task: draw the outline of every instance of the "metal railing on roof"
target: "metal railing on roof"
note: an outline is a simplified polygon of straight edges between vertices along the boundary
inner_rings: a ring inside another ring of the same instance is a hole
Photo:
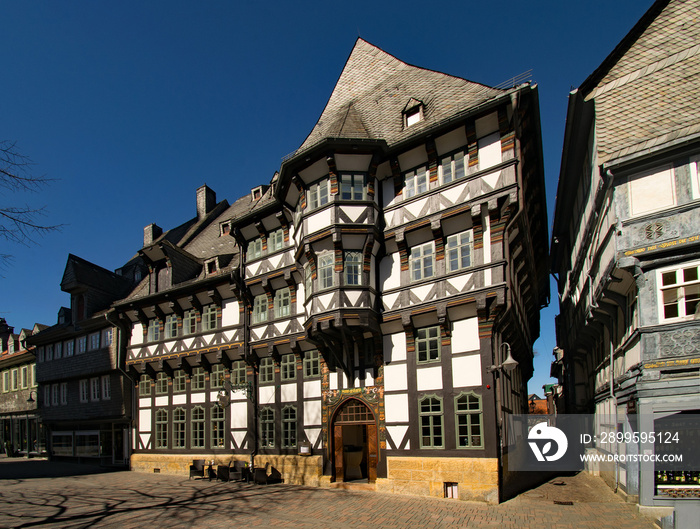
[[[501,83],[492,88],[503,90],[517,86],[524,83],[532,81],[532,69],[530,69]]]

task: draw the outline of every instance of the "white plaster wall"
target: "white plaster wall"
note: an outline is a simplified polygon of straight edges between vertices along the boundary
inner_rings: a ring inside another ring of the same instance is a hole
[[[274,403],[275,399],[275,386],[260,386],[259,389],[259,404],[261,405]]]
[[[143,325],[140,323],[134,323],[132,328],[132,332],[131,336],[130,345],[137,345],[143,343]]]
[[[673,206],[676,201],[675,190],[675,180],[671,166],[664,166],[640,174],[630,178],[629,183],[630,211],[631,215],[635,216],[667,207]]]
[[[395,425],[393,426],[387,426],[387,430],[392,439],[396,445],[398,450],[402,441],[405,436],[409,426],[403,426]],[[410,440],[408,440],[404,449],[405,450],[410,450]]]
[[[364,206],[355,206],[343,205],[340,210],[347,215],[353,223],[357,223],[359,218],[368,208]],[[364,219],[363,223],[367,223],[368,221]]]
[[[321,428],[304,428],[304,431],[308,440],[312,447],[315,445],[321,432]]]
[[[336,390],[339,388],[338,381],[338,373],[331,373],[333,372],[329,373],[329,389],[332,390]]]
[[[152,426],[151,425],[151,410],[149,409],[139,410],[139,431],[143,432],[147,432],[151,431]]]
[[[149,398],[140,398],[139,401],[139,407],[142,408],[150,407],[151,405],[151,399]]]
[[[462,320],[453,321],[451,328],[451,335],[452,353],[454,354],[471,351],[475,351],[480,349],[478,322],[478,317],[473,317]]]
[[[384,367],[384,383],[385,391],[407,391],[407,364],[391,364]]]
[[[222,326],[225,327],[233,325],[237,325],[240,323],[239,308],[238,300],[232,299],[230,300],[226,300],[222,302]]]
[[[418,391],[422,391],[437,390],[442,388],[442,370],[441,366],[434,366],[436,367],[422,368],[417,369],[416,373],[417,387]]]
[[[172,399],[172,404],[175,405],[182,405],[187,403],[187,396],[184,394],[177,394],[179,395],[174,395]]]
[[[363,154],[358,154],[354,155],[350,154],[335,154],[336,168],[340,171],[368,171],[369,165],[371,161],[371,155]]]
[[[230,405],[231,421],[231,428],[247,428],[247,402],[235,402]]]
[[[452,368],[453,388],[464,387],[482,386],[482,369],[480,353],[470,355],[462,356],[452,358]]]
[[[386,423],[408,422],[409,418],[408,409],[408,396],[405,392],[401,394],[386,394],[384,398],[385,402],[385,413]]]
[[[441,136],[436,138],[435,142],[438,154],[441,156],[446,153],[453,151],[467,144],[467,136],[465,127],[461,127]]]
[[[331,208],[327,208],[308,217],[306,220],[308,228],[308,232],[311,233],[325,229],[331,225]]]
[[[281,401],[284,402],[297,401],[297,383],[290,383],[281,385]]]
[[[384,359],[385,363],[397,361],[404,361],[407,359],[406,344],[406,336],[404,332],[397,333],[383,336],[383,341]]]
[[[304,411],[304,425],[320,425],[322,422],[322,408],[320,400],[315,400],[311,401],[305,401],[303,405]]]
[[[192,393],[190,397],[190,401],[192,404],[205,403],[206,401],[206,394],[202,393]]]
[[[390,253],[383,258],[380,263],[380,282],[382,290],[386,290],[400,287],[400,256],[398,252],[396,253]]]
[[[427,163],[428,159],[426,150],[424,145],[422,145],[399,155],[398,159],[401,171],[406,171],[422,164]]]
[[[500,135],[496,132],[478,140],[478,151],[479,169],[481,170],[501,163],[501,148]]]
[[[166,406],[169,404],[169,400],[168,396],[161,396],[155,398],[155,406]]]
[[[321,398],[321,381],[319,378],[318,380],[306,381],[303,384],[303,388],[304,398]]]

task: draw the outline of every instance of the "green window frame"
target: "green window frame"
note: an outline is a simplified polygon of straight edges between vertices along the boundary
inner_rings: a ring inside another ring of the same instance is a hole
[[[415,341],[416,359],[418,364],[426,363],[439,362],[441,354],[441,335],[439,326],[433,326],[425,328],[417,329]]]
[[[265,406],[260,412],[260,445],[264,448],[273,448],[275,445],[275,424],[274,409]]]
[[[225,434],[225,420],[224,409],[218,406],[213,406],[211,409],[211,444],[212,448],[224,448]]]
[[[407,172],[404,177],[405,186],[404,187],[404,198],[409,198],[425,192],[428,190],[428,175],[426,167],[420,167],[420,168]]]
[[[218,328],[218,309],[215,304],[211,304],[203,307],[202,322],[202,330],[205,331],[213,330]]]
[[[201,406],[197,406],[192,409],[191,416],[191,448],[205,448],[205,410]]]
[[[267,357],[260,360],[259,371],[259,379],[260,383],[270,383],[274,382],[274,361],[272,357]]]
[[[210,388],[215,389],[222,388],[225,380],[226,371],[225,367],[221,364],[217,364],[212,367],[210,382]]]
[[[186,448],[186,411],[182,408],[176,408],[173,413],[173,449],[182,449]]]
[[[254,300],[253,311],[253,324],[257,324],[265,322],[268,320],[268,301],[266,293],[261,295],[255,296]]]
[[[320,354],[318,350],[314,349],[305,352],[304,355],[303,364],[304,378],[316,378],[320,376]]]
[[[160,449],[166,449],[168,446],[168,412],[164,409],[158,409],[155,414],[155,448]]]
[[[286,317],[290,316],[291,312],[291,296],[290,289],[286,287],[276,291],[274,299],[274,314],[275,318],[279,318]]]
[[[284,407],[282,410],[282,448],[295,448],[297,445],[297,412],[296,407],[290,405]]]
[[[193,371],[191,379],[191,390],[205,390],[205,370],[200,367],[195,367]]]
[[[147,341],[150,342],[158,341],[160,338],[160,321],[157,319],[153,319],[148,322],[147,333]]]
[[[461,393],[455,397],[455,419],[457,448],[483,448],[483,420],[482,397],[473,392]]]
[[[251,260],[256,259],[262,257],[263,253],[263,242],[261,237],[259,237],[249,242],[248,249],[247,260]]]
[[[165,338],[176,338],[178,334],[178,327],[177,329],[178,322],[178,318],[176,314],[171,314],[166,317],[165,322],[165,328],[164,330],[165,334]]]
[[[190,335],[196,333],[196,312],[193,308],[184,313],[183,320],[183,335]]]
[[[328,252],[318,257],[318,286],[319,290],[334,287],[334,255],[332,252]]]
[[[156,379],[156,384],[155,393],[159,395],[166,394],[168,393],[168,378],[167,374],[163,372],[158,372]]]
[[[281,228],[270,233],[268,239],[268,248],[269,252],[274,252],[283,249],[284,245],[284,230]]]
[[[246,383],[247,379],[245,362],[242,360],[237,360],[232,363],[231,374],[231,383],[234,385],[241,385]]]
[[[175,370],[173,378],[173,392],[186,392],[186,374],[184,370]]]
[[[444,448],[443,412],[442,399],[434,395],[427,395],[419,400],[420,448]]]
[[[296,359],[294,354],[287,354],[281,356],[281,380],[286,381],[292,380],[296,379]]]

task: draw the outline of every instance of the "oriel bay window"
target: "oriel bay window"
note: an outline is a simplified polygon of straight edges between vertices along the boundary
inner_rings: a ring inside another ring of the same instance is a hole
[[[435,273],[435,257],[434,242],[432,241],[412,248],[409,258],[409,265],[411,273],[411,281],[417,281],[428,278],[433,277]]]
[[[679,318],[691,318],[695,316],[700,302],[700,277],[699,273],[700,263],[689,263],[676,269],[659,271],[660,276],[661,294],[663,307],[662,320],[669,320]]]
[[[344,277],[345,285],[353,286],[362,284],[362,254],[358,251],[346,251],[344,255]]]
[[[318,257],[318,279],[319,289],[324,289],[333,287],[334,282],[333,280],[334,256],[332,252],[328,252]]]
[[[268,302],[266,294],[262,294],[254,298],[253,311],[253,324],[261,323],[267,321],[268,317]]]
[[[471,231],[466,231],[456,234],[447,237],[445,250],[447,263],[447,271],[450,272],[471,267],[472,246]]]
[[[405,174],[404,198],[409,198],[428,190],[428,177],[426,167],[422,167],[412,171],[410,171]]]
[[[262,448],[271,448],[275,446],[274,417],[274,410],[267,407],[260,410],[260,443]]]
[[[307,192],[307,209],[315,209],[329,203],[329,185],[328,179],[324,179],[310,186]]]
[[[297,444],[296,438],[297,428],[297,414],[295,406],[285,406],[282,410],[282,448],[294,448]]]
[[[289,288],[286,287],[276,291],[274,299],[274,312],[275,318],[288,317],[291,313],[291,297]]]
[[[483,448],[483,438],[482,434],[483,426],[483,421],[481,397],[472,392],[468,393],[462,393],[455,398],[455,406],[457,445],[458,448]]]
[[[192,433],[191,448],[205,448],[205,411],[201,406],[197,406],[192,409],[191,416],[191,425]]]
[[[422,398],[419,402],[420,440],[420,448],[442,448],[444,445],[442,400],[433,394]]]
[[[341,200],[353,200],[358,201],[367,199],[367,180],[365,174],[343,174],[340,176],[341,188]]]
[[[263,243],[262,238],[256,238],[249,243],[248,248],[247,259],[250,260],[258,258],[263,255]]]

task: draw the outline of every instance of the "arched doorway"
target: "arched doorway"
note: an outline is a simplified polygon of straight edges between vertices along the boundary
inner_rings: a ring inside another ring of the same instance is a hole
[[[367,481],[371,483],[376,481],[378,457],[377,428],[376,420],[370,408],[358,399],[350,398],[339,406],[334,416],[333,425],[333,450],[335,474],[335,481]]]

